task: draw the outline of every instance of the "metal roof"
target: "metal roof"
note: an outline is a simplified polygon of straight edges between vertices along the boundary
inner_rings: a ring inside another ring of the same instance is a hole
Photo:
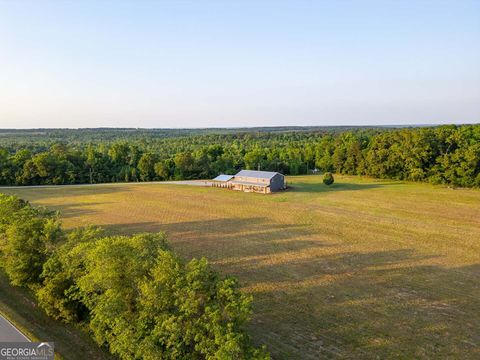
[[[270,179],[274,177],[275,175],[280,173],[274,172],[264,171],[246,170],[242,170],[235,175],[236,176],[250,177],[257,178]]]
[[[213,181],[220,181],[225,182],[230,180],[235,176],[231,175],[228,175],[222,174],[213,179]]]

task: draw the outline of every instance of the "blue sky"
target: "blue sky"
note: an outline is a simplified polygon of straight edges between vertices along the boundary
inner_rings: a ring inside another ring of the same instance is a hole
[[[0,1],[0,128],[75,127],[223,127],[291,125],[338,125],[468,123],[480,123],[480,1],[300,1],[107,1]]]

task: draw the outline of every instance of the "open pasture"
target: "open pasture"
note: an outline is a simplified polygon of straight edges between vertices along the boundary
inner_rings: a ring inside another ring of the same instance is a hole
[[[254,317],[249,329],[257,343],[266,343],[275,359],[316,359],[320,357],[361,358],[480,358],[480,191],[355,177],[336,176],[336,183],[329,188],[322,184],[320,176],[289,177],[290,191],[266,196],[218,189],[166,184],[125,184],[67,187],[30,188],[1,190],[60,211],[65,227],[93,224],[103,225],[111,233],[131,233],[147,231],[165,231],[176,250],[186,257],[206,256],[222,273],[238,276],[247,292],[254,294]]]

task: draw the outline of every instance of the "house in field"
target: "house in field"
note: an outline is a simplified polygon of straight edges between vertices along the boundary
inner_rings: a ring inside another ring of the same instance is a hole
[[[265,193],[265,194],[286,189],[285,176],[277,172],[246,170],[242,170],[235,175],[225,175],[223,174],[218,176],[212,180],[212,186],[247,192]]]

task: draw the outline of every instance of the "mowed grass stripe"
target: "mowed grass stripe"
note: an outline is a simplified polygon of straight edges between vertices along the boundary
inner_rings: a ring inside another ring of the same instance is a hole
[[[323,185],[319,176],[289,177],[292,190],[267,196],[218,189],[159,184],[141,185],[129,184],[112,186],[71,188],[15,189],[4,191],[59,210],[67,227],[91,223],[103,225],[112,233],[130,233],[144,231],[166,231],[174,247],[185,257],[206,256],[221,272],[239,277],[245,290],[255,295],[255,316],[249,329],[257,342],[267,344],[274,357],[280,359],[315,359],[319,357],[369,358],[451,358],[474,359],[480,356],[480,191],[469,189],[450,189],[439,186],[356,177],[338,176],[332,188]]]

